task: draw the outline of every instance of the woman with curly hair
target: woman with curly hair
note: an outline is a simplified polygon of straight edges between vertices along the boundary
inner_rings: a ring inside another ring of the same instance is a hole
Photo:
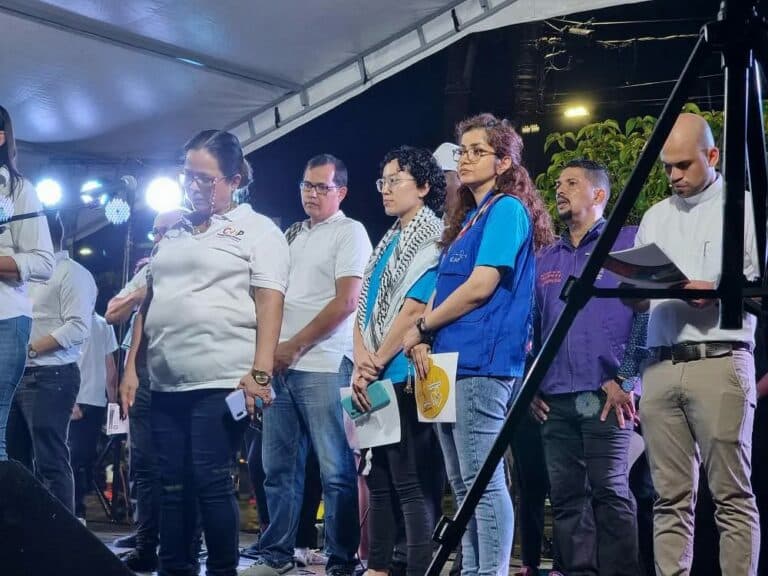
[[[396,515],[401,511],[404,522],[407,550],[407,575],[425,574],[431,557],[430,533],[434,525],[429,486],[434,484],[426,455],[435,448],[433,426],[418,422],[413,388],[407,385],[409,367],[401,348],[405,333],[424,312],[426,304],[434,290],[439,252],[439,243],[443,230],[442,220],[434,213],[442,206],[446,184],[443,172],[430,151],[403,146],[388,153],[382,163],[382,177],[375,183],[382,196],[385,214],[398,218],[374,250],[365,272],[354,333],[353,401],[364,411],[372,408],[367,392],[368,384],[382,378],[393,382],[400,415],[401,437],[400,443],[372,448],[367,484],[370,493],[368,573],[374,576],[387,576],[397,535]]]
[[[426,376],[429,352],[459,352],[456,388],[457,423],[438,425],[438,435],[445,459],[449,480],[459,503],[465,497],[502,426],[507,409],[514,395],[516,381],[523,376],[534,286],[534,251],[553,240],[552,224],[543,202],[522,163],[522,140],[509,123],[490,114],[481,114],[461,122],[456,129],[461,146],[456,152],[461,183],[458,207],[449,217],[441,243],[442,252],[433,303],[406,336],[403,346],[413,359],[420,376]],[[513,535],[513,507],[505,482],[503,469],[500,463],[475,509],[475,515],[462,540],[463,559],[462,575],[487,575],[507,574]]]

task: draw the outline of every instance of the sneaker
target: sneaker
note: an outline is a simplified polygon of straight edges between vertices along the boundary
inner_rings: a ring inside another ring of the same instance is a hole
[[[240,572],[238,576],[279,576],[292,570],[295,566],[293,561],[286,562],[285,564],[278,566],[273,566],[267,562],[264,558],[259,557],[254,564],[242,572]]]
[[[307,548],[294,548],[294,561],[297,566],[305,568],[311,565],[320,565],[325,566],[328,561],[328,557],[322,552],[318,550],[314,550]]]
[[[137,543],[136,537],[136,533],[132,533],[118,538],[113,542],[113,546],[117,548],[135,548]]]
[[[122,562],[131,570],[135,572],[154,572],[158,566],[158,559],[157,555],[154,551],[150,552],[141,552],[135,549],[134,549],[121,557]]]

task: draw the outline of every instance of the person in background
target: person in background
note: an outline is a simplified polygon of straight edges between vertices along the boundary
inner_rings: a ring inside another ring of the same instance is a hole
[[[457,420],[455,424],[439,424],[438,433],[450,482],[459,502],[463,501],[503,423],[508,408],[514,396],[516,381],[523,375],[530,332],[530,320],[534,283],[534,250],[553,242],[551,219],[522,162],[522,140],[509,123],[490,114],[482,114],[461,122],[456,129],[461,147],[456,154],[461,182],[459,208],[452,213],[442,239],[443,248],[433,302],[406,335],[404,345],[422,378],[428,373],[428,353],[459,352],[456,391]],[[462,574],[487,576],[507,573],[514,529],[513,509],[501,461],[480,500],[462,541]]]
[[[422,313],[434,289],[439,251],[438,245],[443,229],[442,221],[435,213],[442,205],[445,192],[445,178],[439,165],[427,150],[404,146],[387,153],[382,163],[382,176],[377,182],[386,214],[398,218],[376,247],[367,267],[355,327],[355,369],[352,380],[353,400],[362,411],[370,410],[371,402],[367,392],[369,384],[377,380],[389,380],[393,383],[400,415],[401,441],[395,444],[371,448],[371,466],[367,479],[370,507],[368,526],[369,544],[368,572],[375,576],[387,575],[392,561],[393,549],[398,540],[398,520],[400,516],[405,534],[407,575],[422,575],[428,567],[432,551],[430,536],[434,525],[433,464],[436,447],[433,426],[419,422],[412,383],[408,383],[410,369],[402,348],[404,334]]]
[[[5,224],[9,216],[41,211],[41,205],[30,182],[23,177],[17,166],[16,146],[11,118],[7,110],[0,106],[0,462],[8,459],[6,444],[6,427],[13,397],[24,371],[32,319],[32,302],[29,297],[29,281],[47,281],[53,273],[54,264],[53,251],[48,228],[42,217],[20,220]]]
[[[75,515],[84,522],[86,518],[85,496],[89,493],[93,482],[93,470],[97,455],[97,446],[105,420],[107,402],[113,403],[117,401],[117,369],[114,353],[118,348],[114,329],[108,325],[103,317],[93,312],[89,339],[83,345],[78,363],[81,376],[81,384],[72,413],[70,425],[69,441],[75,488]]]
[[[368,235],[361,223],[346,216],[339,207],[347,195],[348,170],[341,160],[329,154],[320,154],[307,161],[299,186],[300,197],[307,219],[293,224],[285,233],[290,248],[291,262],[280,341],[275,358],[276,380],[274,405],[264,413],[262,447],[266,494],[270,523],[259,542],[256,563],[244,573],[250,576],[273,576],[287,572],[294,567],[297,543],[296,538],[304,498],[307,457],[310,445],[317,457],[324,498],[326,571],[329,576],[345,576],[352,573],[359,541],[359,532],[355,469],[353,455],[345,436],[339,390],[349,384],[351,370],[353,313],[358,301],[364,268],[371,251]]]
[[[54,273],[48,281],[30,285],[30,294],[33,304],[33,322],[24,375],[15,395],[8,422],[8,447],[11,458],[20,461],[37,475],[68,510],[74,512],[74,483],[67,440],[71,415],[80,386],[80,371],[77,364],[82,346],[89,337],[97,291],[93,276],[84,267],[70,259],[63,247],[64,227],[58,215],[47,217],[53,244],[56,248]]]
[[[243,390],[248,413],[253,414],[257,403],[268,409],[273,397],[271,382],[289,268],[288,246],[281,232],[269,218],[254,212],[248,204],[235,206],[232,195],[251,180],[250,167],[234,134],[208,129],[195,135],[185,146],[185,161],[181,176],[185,192],[195,211],[167,233],[152,258],[148,294],[134,324],[132,344],[120,391],[122,408],[126,414],[134,404],[139,381],[135,357],[144,340],[152,394],[150,411],[154,444],[161,478],[161,497],[159,575],[164,576],[185,576],[198,570],[194,547],[199,515],[207,547],[206,573],[212,576],[236,576],[239,559],[239,510],[231,472],[241,440],[247,420],[234,421],[225,398],[235,390]]]
[[[134,402],[128,413],[130,419],[129,436],[129,455],[130,471],[133,481],[133,491],[136,502],[135,513],[136,532],[115,540],[115,547],[132,549],[120,558],[133,571],[154,571],[157,567],[157,548],[159,541],[160,476],[152,438],[150,414],[151,402],[151,388],[146,361],[146,350],[142,350],[135,362],[139,383]],[[149,258],[137,263],[137,270],[122,290],[109,301],[105,317],[109,324],[129,322],[122,345],[125,355],[130,350],[134,316],[143,302],[147,292],[147,281]],[[158,214],[154,219],[152,231],[153,245],[152,252],[156,251],[166,232],[175,226],[190,211],[179,209]]]
[[[454,157],[459,146],[453,143],[445,142],[440,145],[434,152],[435,159],[443,171],[446,182],[446,189],[444,205],[441,207],[443,214],[447,215],[446,221],[450,218],[450,214],[459,207],[459,196],[458,192],[461,186],[461,182],[458,175],[458,168],[457,161]]]

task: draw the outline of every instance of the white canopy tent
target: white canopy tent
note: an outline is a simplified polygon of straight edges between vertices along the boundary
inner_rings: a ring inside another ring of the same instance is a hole
[[[107,159],[171,158],[181,143],[198,129],[228,126],[251,152],[471,32],[642,0],[287,0],[275,1],[251,0],[0,0],[3,81],[0,85],[0,102],[13,114],[17,137],[45,156],[61,154]]]

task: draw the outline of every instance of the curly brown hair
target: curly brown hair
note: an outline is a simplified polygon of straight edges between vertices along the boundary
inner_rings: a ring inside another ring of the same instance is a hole
[[[456,129],[457,141],[468,131],[475,129],[481,129],[485,131],[487,141],[499,158],[511,157],[511,167],[496,178],[494,192],[513,196],[519,199],[528,211],[533,227],[534,248],[537,250],[554,242],[554,230],[552,221],[541,196],[535,187],[528,172],[522,164],[523,141],[520,136],[506,119],[500,119],[489,113],[483,113],[464,120],[458,124]],[[476,206],[473,194],[467,186],[463,185],[458,192],[457,208],[450,214],[446,214],[446,226],[440,244],[445,249],[455,240],[459,233],[467,213]]]

